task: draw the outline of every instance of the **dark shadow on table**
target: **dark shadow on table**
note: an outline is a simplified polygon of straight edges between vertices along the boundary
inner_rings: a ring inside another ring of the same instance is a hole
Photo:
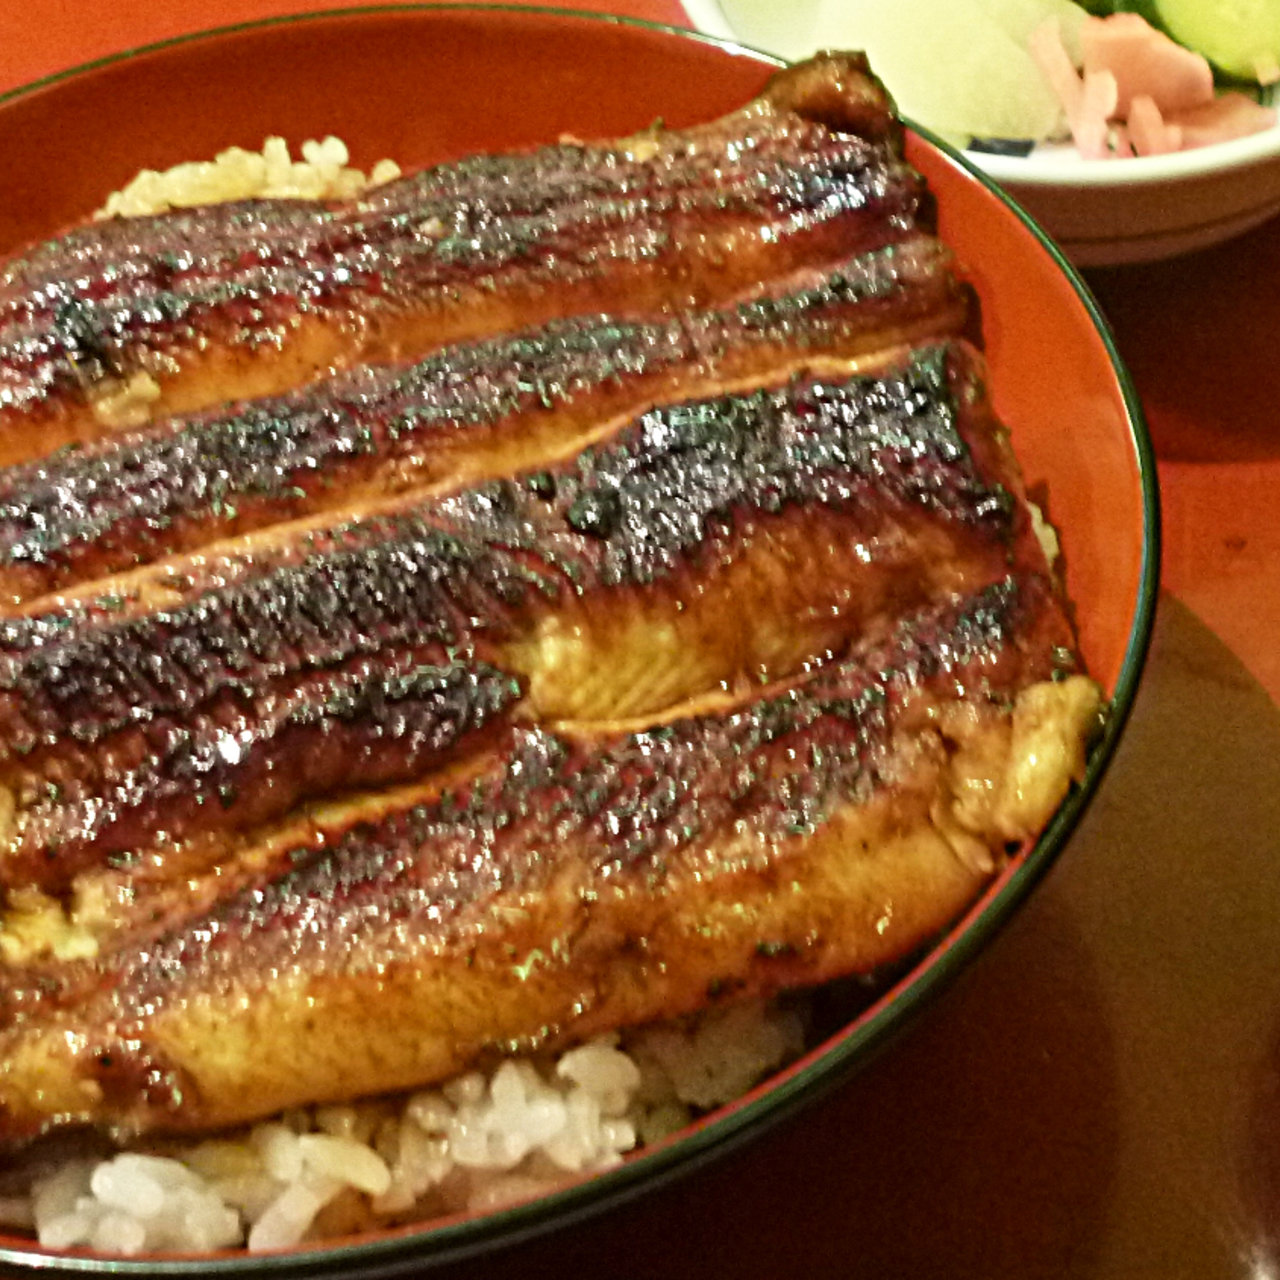
[[[1121,1155],[1098,1276],[1208,1280],[1276,1274],[1256,1267],[1267,1213],[1246,1171],[1266,1097],[1256,1089],[1263,1063],[1274,1050],[1280,995],[1280,710],[1217,636],[1178,600],[1165,596],[1139,705],[1108,783],[1045,891],[1069,899],[1099,967],[1112,1014],[1122,1119]]]
[[[1280,1270],[1280,1025],[1277,1025],[1268,1048],[1259,1064],[1248,1116],[1242,1168],[1244,1199],[1251,1229],[1250,1236],[1255,1257],[1268,1259],[1272,1276]]]

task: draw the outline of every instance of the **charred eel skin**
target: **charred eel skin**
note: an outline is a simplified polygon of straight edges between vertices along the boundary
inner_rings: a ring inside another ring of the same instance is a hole
[[[332,371],[368,361],[410,360],[440,346],[589,312],[648,316],[672,308],[723,304],[804,267],[832,265],[857,252],[902,239],[918,226],[924,199],[922,180],[901,158],[901,136],[887,97],[858,58],[833,55],[801,72],[781,71],[757,101],[711,125],[603,144],[562,144],[527,153],[469,158],[401,179],[347,204],[260,200],[95,224],[34,248],[0,272],[0,464],[16,462],[144,420],[233,400],[276,394]]]
[[[520,714],[536,719],[642,716],[710,691],[779,679],[890,623],[905,608],[991,583],[1013,569],[1043,568],[1005,436],[990,414],[978,357],[962,342],[918,349],[886,371],[836,384],[815,380],[653,410],[556,468],[491,482],[360,522],[279,539],[232,564],[197,556],[186,580],[169,564],[173,602],[158,608],[117,604],[7,620],[0,628],[0,774],[17,803],[0,881],[58,889],[98,858],[124,854],[162,831],[170,838],[263,820],[271,789],[241,785],[275,755],[294,772],[275,792],[291,801],[333,785],[328,773],[308,781],[309,761],[335,726],[323,705],[371,666],[393,676],[423,664],[483,662],[521,686]],[[389,703],[382,750],[396,759],[395,724],[408,724]],[[509,698],[468,724],[514,711]],[[290,733],[291,751],[281,754],[272,725]],[[423,753],[410,752],[414,771],[428,766]]]
[[[402,781],[482,749],[507,722],[522,693],[520,681],[482,662],[459,662],[441,652],[353,662],[338,670],[303,675],[290,690],[258,699],[251,712],[232,698],[192,722],[118,738],[93,787],[80,780],[34,788],[34,802],[22,809],[5,858],[4,882],[61,890],[73,873],[91,865],[106,865],[127,875],[140,870],[147,854],[170,874],[219,859],[227,846],[216,837],[286,813],[299,799]]]
[[[765,992],[869,970],[912,951],[953,920],[1014,846],[1038,831],[1082,765],[1082,745],[1098,713],[1097,688],[1074,672],[1070,629],[1052,587],[1027,573],[905,617],[893,634],[791,685],[775,686],[729,707],[635,732],[517,726],[460,781],[429,782],[352,804],[321,838],[283,844],[251,870],[225,876],[222,898],[90,959],[47,968],[39,977],[45,995],[0,1038],[0,1135],[13,1143],[64,1125],[93,1125],[119,1132],[196,1130],[246,1121],[285,1107],[424,1085],[491,1054],[551,1047],[594,1032],[697,1009],[718,996]]]
[[[0,598],[19,602],[268,525],[415,488],[453,485],[518,471],[565,453],[588,436],[655,403],[712,395],[748,379],[765,384],[827,357],[854,362],[902,343],[960,333],[968,313],[968,296],[952,275],[950,254],[935,238],[921,236],[855,257],[835,269],[732,307],[648,321],[605,316],[577,317],[519,334],[446,348],[414,366],[367,366],[287,395],[158,424],[0,472]]]

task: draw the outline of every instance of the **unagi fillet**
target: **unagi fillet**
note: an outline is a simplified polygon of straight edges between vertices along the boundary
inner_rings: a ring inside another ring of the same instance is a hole
[[[888,99],[859,58],[832,55],[802,71],[781,71],[757,101],[711,125],[603,144],[560,144],[529,153],[476,157],[415,174],[345,204],[260,200],[95,224],[33,249],[0,272],[0,464],[16,463],[142,420],[232,400],[274,394],[360,361],[412,359],[442,344],[536,325],[556,317],[598,311],[632,316],[721,303],[758,291],[760,282],[843,260],[859,251],[903,239],[917,227],[924,184],[902,159],[900,133]]]
[[[921,236],[856,257],[805,285],[727,308],[650,321],[594,316],[555,322],[541,329],[446,349],[414,366],[368,366],[285,396],[161,424],[0,472],[0,598],[20,601],[260,527],[418,487],[454,485],[532,467],[658,402],[714,395],[744,382],[769,383],[823,359],[839,358],[852,373],[855,362],[903,343],[959,333],[967,315],[967,296],[954,279],[949,252],[934,238]]]
[[[0,634],[0,773],[18,808],[0,864],[0,882],[57,889],[98,858],[126,854],[150,834],[170,839],[262,820],[273,796],[260,782],[266,759],[286,756],[275,735],[288,730],[290,777],[275,794],[290,801],[334,785],[328,771],[309,779],[312,757],[336,729],[325,702],[374,659],[383,671],[443,661],[481,662],[520,684],[524,717],[590,719],[650,714],[707,691],[776,679],[846,647],[851,638],[887,627],[904,608],[993,582],[1013,568],[1043,568],[1008,444],[985,399],[980,361],[964,343],[919,349],[879,375],[835,384],[803,377],[785,387],[655,409],[557,468],[491,482],[347,526],[281,536],[237,562],[196,558],[185,581],[174,564],[164,568],[171,598],[160,606],[94,599],[82,609],[6,621]],[[420,718],[387,715],[381,750],[396,757],[396,724],[424,727]],[[490,713],[513,713],[507,700]]]
[[[288,1107],[422,1085],[460,1071],[486,1055],[552,1048],[582,1036],[698,1009],[717,998],[764,993],[872,970],[913,950],[956,917],[1002,861],[1006,849],[1036,835],[1083,766],[1083,746],[1099,714],[1096,686],[1073,670],[1070,629],[1052,588],[1032,574],[907,617],[892,636],[790,686],[773,687],[729,708],[629,734],[574,727],[512,728],[462,782],[430,783],[347,806],[338,828],[232,882],[222,900],[89,959],[42,972],[43,998],[0,1039],[0,1134],[14,1142],[60,1126],[93,1125],[118,1132],[199,1130],[247,1121]]]
[[[0,862],[0,883],[59,888],[89,861],[141,874],[142,855],[161,843],[151,861],[171,877],[220,857],[223,847],[209,842],[211,834],[249,826],[287,811],[301,798],[401,781],[479,749],[508,721],[522,694],[520,681],[480,661],[459,662],[440,652],[433,663],[416,655],[396,661],[360,660],[335,671],[300,677],[288,694],[259,699],[251,715],[229,699],[209,715],[117,743],[92,787],[82,779],[59,783],[48,780],[16,814]],[[173,843],[196,833],[206,839],[190,849]]]

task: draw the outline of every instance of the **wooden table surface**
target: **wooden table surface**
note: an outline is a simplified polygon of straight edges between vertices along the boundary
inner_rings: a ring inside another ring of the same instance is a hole
[[[848,1085],[734,1156],[611,1215],[484,1261],[444,1269],[442,1277],[697,1277],[754,1280],[789,1276],[1161,1278],[1272,1277],[1280,1267],[1280,642],[1280,220],[1230,244],[1166,263],[1089,273],[1146,406],[1159,461],[1164,508],[1164,589],[1151,658],[1130,727],[1099,798],[1055,870],[1014,922],[934,1008]],[[341,0],[113,0],[9,0],[0,13],[0,92],[62,68],[156,39],[273,13],[341,7]],[[610,0],[611,11],[687,24],[676,0]]]

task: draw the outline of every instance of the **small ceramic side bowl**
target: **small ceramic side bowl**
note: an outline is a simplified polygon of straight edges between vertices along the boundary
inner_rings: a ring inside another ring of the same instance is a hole
[[[1263,133],[1184,152],[1119,160],[1084,160],[1069,146],[1041,147],[1024,157],[966,152],[967,156],[1027,209],[1056,240],[1076,266],[1099,266],[1160,259],[1212,245],[1248,230],[1280,212],[1280,128],[1280,123]]]
[[[1117,160],[1085,160],[1069,145],[1043,145],[1024,156],[967,150],[965,157],[996,181],[1028,211],[1057,242],[1074,265],[1088,267],[1157,260],[1212,245],[1242,233],[1280,213],[1280,121],[1269,130],[1244,138],[1168,155]],[[690,19],[704,33],[725,38],[740,38],[718,0],[685,0]],[[1273,86],[1272,100],[1280,99]]]

